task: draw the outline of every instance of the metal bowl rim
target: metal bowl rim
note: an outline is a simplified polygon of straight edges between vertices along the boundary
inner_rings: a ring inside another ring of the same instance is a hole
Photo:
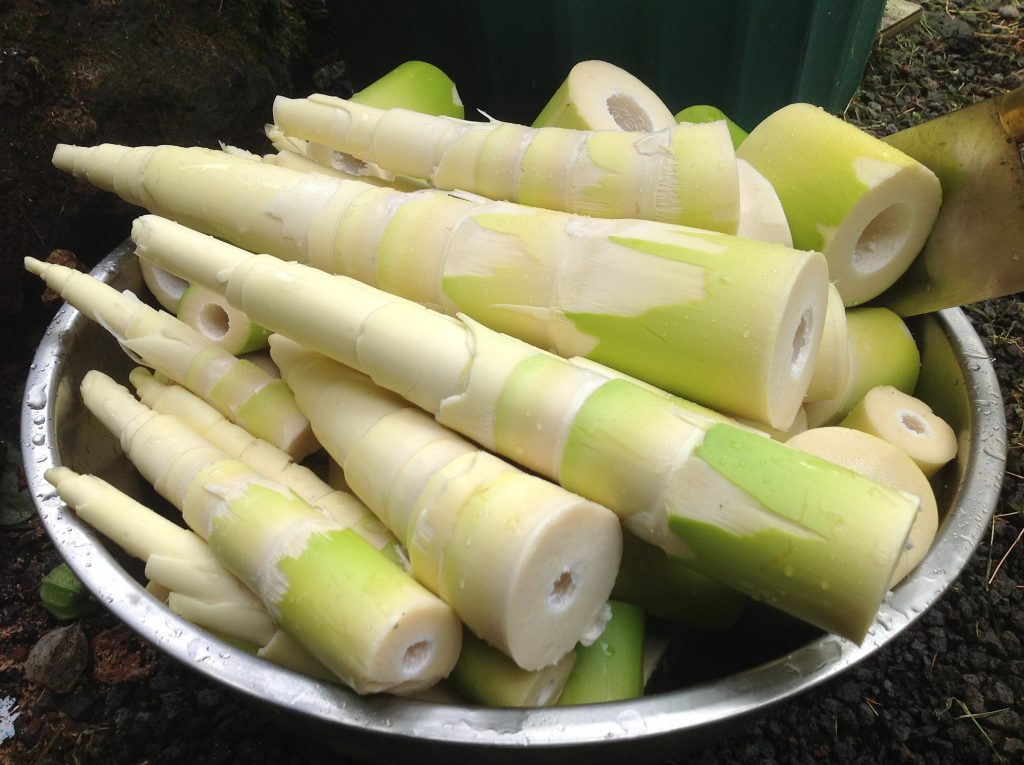
[[[63,338],[87,320],[67,304],[60,309],[41,340],[27,378],[21,420],[22,450],[28,484],[43,524],[62,556],[95,597],[131,628],[173,658],[257,703],[266,704],[328,726],[339,726],[391,737],[411,737],[439,742],[492,747],[560,747],[662,736],[681,736],[761,712],[831,678],[869,656],[915,620],[941,597],[968,562],[995,510],[1006,461],[1005,423],[998,380],[983,344],[961,309],[947,309],[935,315],[956,353],[973,400],[990,404],[974,411],[964,479],[930,553],[905,582],[890,592],[865,640],[859,645],[828,634],[789,654],[752,669],[711,682],[630,701],[585,706],[532,709],[494,709],[436,703],[386,696],[360,696],[340,686],[319,682],[245,654],[187,622],[153,598],[116,561],[90,530],[64,505],[42,475],[58,463],[49,444],[54,444],[53,395],[66,359]],[[99,263],[91,274],[105,281],[113,277],[133,251],[126,241]]]

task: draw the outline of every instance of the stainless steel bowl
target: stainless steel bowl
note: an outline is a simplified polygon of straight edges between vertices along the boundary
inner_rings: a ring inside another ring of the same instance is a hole
[[[378,696],[361,697],[333,684],[314,681],[241,653],[176,616],[142,589],[140,564],[126,559],[77,520],[42,477],[46,469],[59,463],[100,475],[142,499],[154,499],[109,435],[83,410],[77,388],[87,369],[98,368],[123,381],[132,364],[103,330],[65,305],[51,323],[38,350],[27,381],[22,420],[23,455],[28,481],[42,520],[60,553],[92,593],[124,622],[169,655],[256,703],[268,705],[297,725],[315,729],[319,740],[355,756],[373,756],[375,761],[407,761],[411,751],[419,760],[474,761],[482,755],[493,761],[562,761],[568,755],[618,762],[625,756],[653,759],[700,746],[735,728],[740,722],[833,677],[866,658],[912,623],[942,595],[972,555],[995,509],[1006,460],[1005,423],[999,386],[984,348],[962,311],[955,309],[916,319],[912,326],[922,348],[923,366],[918,394],[954,427],[960,442],[959,458],[935,478],[942,523],[932,550],[915,572],[889,595],[862,645],[813,631],[766,608],[752,607],[730,635],[707,640],[685,636],[657,680],[658,691],[640,700],[589,706],[525,710],[491,709]],[[140,289],[138,265],[127,242],[102,261],[92,274],[120,289]],[[695,675],[679,658],[700,653],[700,665],[716,667],[712,675]],[[710,655],[716,645],[727,646],[733,660],[723,662]]]

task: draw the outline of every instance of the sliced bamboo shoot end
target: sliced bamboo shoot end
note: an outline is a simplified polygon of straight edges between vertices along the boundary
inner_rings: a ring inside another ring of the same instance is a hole
[[[251,321],[245,313],[233,307],[220,295],[200,285],[196,284],[187,288],[182,295],[176,309],[177,317],[181,320],[198,331],[204,338],[234,355],[244,354],[267,347],[269,331]]]
[[[947,422],[935,414],[925,402],[891,386],[879,386],[870,390],[840,425],[866,432],[884,439],[906,453],[918,466],[926,476],[930,477],[956,456],[958,446],[956,434]]]
[[[814,373],[814,364],[823,333],[827,308],[826,267],[822,261],[811,260],[795,274],[793,287],[782,306],[776,347],[768,361],[766,398],[763,414],[752,416],[775,428],[786,429],[794,422]]]
[[[856,242],[853,255],[853,268],[859,273],[870,274],[884,267],[889,261],[890,253],[903,247],[908,235],[908,227],[911,210],[905,203],[896,202],[880,211],[865,225]]]
[[[619,130],[649,133],[671,127],[675,120],[670,110],[652,90],[636,77],[619,67],[604,61],[592,60],[577,63],[534,122],[533,127],[557,127],[587,130]]]
[[[187,281],[148,261],[140,258],[139,263],[140,269],[144,283],[160,306],[170,312],[176,312],[180,300],[189,285]]]
[[[884,439],[874,435],[847,427],[827,427],[810,429],[790,439],[787,445],[855,471],[884,486],[920,497],[920,505],[909,534],[905,548],[890,579],[890,587],[902,580],[926,555],[937,531],[938,513],[934,493],[926,476],[908,455]]]
[[[797,248],[822,251],[829,262],[830,278],[836,283],[847,306],[858,305],[880,294],[900,277],[923,246],[941,204],[941,187],[935,175],[925,166],[870,135],[810,104],[792,104],[773,113],[756,127],[738,149],[738,156],[748,161],[772,183],[786,211]]]
[[[834,284],[830,282],[822,336],[815,359],[813,372],[804,401],[821,401],[837,397],[845,391],[849,373],[849,342],[845,307],[840,294]]]
[[[440,553],[439,594],[457,611],[476,634],[507,653],[521,668],[535,670],[556,663],[581,640],[599,619],[614,582],[621,554],[621,529],[617,517],[607,509],[567,493],[560,487],[506,466],[506,470],[483,479],[463,503],[444,548]],[[433,507],[420,517],[429,520]]]
[[[916,388],[920,370],[920,352],[913,336],[903,319],[891,310],[880,307],[854,307],[846,311],[847,335],[847,377],[844,389],[834,398],[807,402],[808,423],[811,428],[838,423],[857,405],[873,387],[888,385],[909,394]]]
[[[748,162],[737,158],[737,166],[740,197],[739,224],[735,235],[756,240],[781,244],[792,247],[793,241],[786,215],[778,196],[770,182]]]

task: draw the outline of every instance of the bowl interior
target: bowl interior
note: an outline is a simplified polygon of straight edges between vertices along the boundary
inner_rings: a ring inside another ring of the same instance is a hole
[[[648,756],[695,747],[721,735],[748,718],[831,677],[870,655],[909,625],[942,595],[972,554],[995,509],[1006,458],[1005,424],[999,387],[984,347],[961,310],[956,309],[914,319],[911,325],[922,350],[922,373],[917,394],[954,427],[960,446],[958,457],[933,479],[940,512],[940,529],[932,550],[911,576],[891,592],[861,646],[818,631],[771,609],[753,604],[733,629],[721,636],[662,625],[669,647],[649,685],[649,696],[630,702],[530,710],[493,709],[382,696],[361,697],[342,687],[309,679],[240,652],[176,616],[143,590],[142,564],[123,555],[79,522],[42,477],[46,468],[60,464],[98,475],[172,518],[174,513],[140,478],[107,431],[93,419],[79,399],[78,386],[86,371],[95,367],[124,382],[134,364],[103,329],[65,305],[47,330],[27,380],[21,440],[28,481],[41,517],[58,550],[93,594],[132,628],[174,658],[257,703],[266,704],[298,724],[315,729],[320,739],[354,755],[371,753],[377,761],[406,759],[413,746],[419,757],[472,758],[485,746],[490,759],[560,760],[568,746],[599,759],[619,759],[628,748]],[[141,276],[129,243],[122,244],[92,272],[118,289],[141,291]]]

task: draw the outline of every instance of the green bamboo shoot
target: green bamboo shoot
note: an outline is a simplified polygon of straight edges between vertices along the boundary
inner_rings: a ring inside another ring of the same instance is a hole
[[[403,63],[360,90],[355,92],[351,98],[355,102],[383,108],[400,107],[425,114],[450,117],[460,119],[464,117],[464,106],[455,84],[441,69],[425,61],[412,60]]]
[[[250,362],[238,358],[213,344],[193,329],[169,314],[152,308],[128,291],[121,292],[90,276],[62,266],[25,258],[26,269],[39,276],[69,303],[107,330],[127,352],[193,391],[230,419],[295,457],[304,457],[318,448],[306,418],[297,407],[288,386]]]
[[[739,211],[739,191],[734,148],[724,123],[682,123],[658,132],[585,131],[556,128],[533,128],[494,121],[481,123],[425,115],[402,109],[383,110],[317,93],[306,99],[276,98],[273,120],[286,134],[324,144],[400,174],[427,180],[434,188],[466,191],[491,198],[597,217],[637,218],[667,222],[735,234]]]
[[[725,120],[735,148],[739,148],[740,144],[744,141],[748,133],[731,119],[719,108],[704,104],[697,104],[686,107],[675,114],[674,119],[678,122],[694,122],[701,123]]]
[[[243,463],[228,458],[174,417],[153,412],[107,376],[94,371],[84,376],[80,392],[87,407],[119,440],[127,456],[160,494],[178,507],[186,524],[208,543],[217,560],[256,593],[278,626],[357,692],[406,691],[431,685],[452,671],[461,644],[461,625],[452,610],[350,529],[327,518],[282,485],[264,478]]]
[[[830,277],[835,282],[847,306],[858,305],[882,293],[903,274],[922,247],[937,216],[941,200],[941,188],[937,177],[927,167],[865,132],[810,104],[792,104],[774,112],[753,129],[737,150],[737,156],[751,163],[774,187],[786,212],[796,247],[821,251],[828,260]]]
[[[627,700],[644,696],[644,651],[646,615],[642,608],[634,604],[617,601],[610,601],[611,617],[599,638],[589,645],[577,647],[575,664],[559,699],[559,705],[588,704]]]
[[[433,414],[440,423],[616,512],[630,530],[690,563],[695,569],[822,628],[861,641],[880,604],[915,515],[918,500],[737,426],[693,416],[663,393],[577,365],[465,318],[453,318],[348,278],[245,251],[149,216],[138,220],[133,232],[139,253],[180,276],[223,291],[228,300],[271,329],[370,376],[374,381]]]
[[[293,462],[289,455],[224,418],[218,411],[184,388],[162,383],[142,367],[131,371],[129,378],[143,404],[160,413],[173,414],[229,457],[240,460],[265,477],[283,484],[326,516],[353,530],[390,558],[398,562],[405,561],[396,539],[377,519],[367,507],[348,492],[336,489],[322,480],[309,468]]]
[[[464,313],[497,330],[568,357],[585,356],[720,411],[784,428],[793,420],[810,380],[823,327],[828,291],[827,267],[821,255],[709,232],[634,220],[599,220],[499,202],[475,201],[430,191],[409,194],[290,171],[194,148],[61,147],[55,153],[56,164],[179,222],[252,251],[269,253],[349,276],[448,313]]]
[[[328,453],[342,466],[348,485],[406,545],[413,575],[452,606],[472,632],[502,651],[524,669],[537,670],[557,663],[586,635],[596,628],[616,576],[621,553],[621,530],[617,517],[610,511],[486,453],[393,394],[379,388],[365,376],[275,334],[270,351]]]
[[[639,538],[635,533],[624,533],[622,561],[612,594],[613,599],[639,605],[648,615],[671,622],[709,631],[726,631],[735,624],[748,599],[728,586],[699,573],[684,561],[666,554],[664,550]]]
[[[558,700],[576,660],[576,654],[571,651],[564,655],[557,663],[539,670],[530,671],[522,669],[504,653],[491,646],[467,630],[463,636],[462,651],[458,662],[449,679],[453,686],[470,701],[493,707],[512,708],[527,708],[552,706]]]
[[[130,555],[146,564],[145,574],[149,582],[167,591],[166,601],[171,609],[188,620],[227,639],[251,645],[257,654],[274,641],[278,649],[274,655],[277,663],[315,677],[334,677],[323,665],[278,630],[264,606],[238,579],[221,565],[204,541],[194,533],[175,524],[96,476],[78,474],[64,466],[46,470],[45,477],[80,518]],[[289,650],[280,650],[287,643]]]
[[[920,504],[903,553],[891,577],[890,586],[894,586],[915,568],[928,552],[937,531],[938,515],[936,499],[928,479],[908,455],[882,438],[860,431],[844,427],[825,427],[811,429],[795,436],[787,443],[792,447],[851,469],[885,486],[915,495],[920,499]]]

